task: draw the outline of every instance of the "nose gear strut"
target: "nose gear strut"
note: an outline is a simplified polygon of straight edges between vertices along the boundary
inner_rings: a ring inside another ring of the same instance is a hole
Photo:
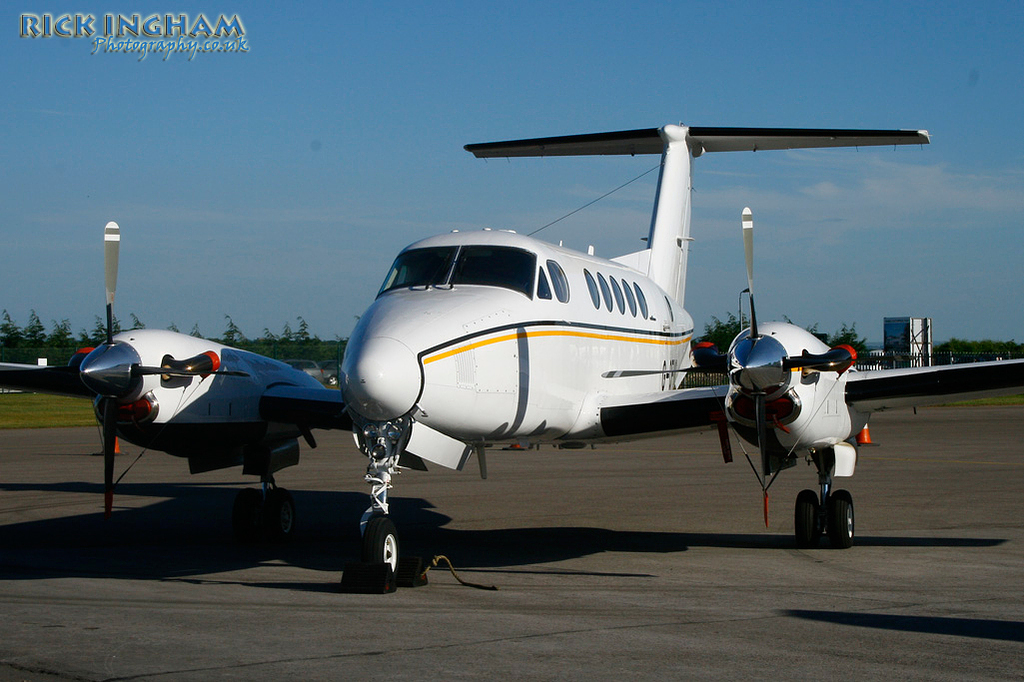
[[[399,471],[399,461],[411,436],[412,418],[408,415],[396,419],[380,422],[366,421],[357,433],[359,448],[369,459],[364,480],[371,485],[371,504],[362,516],[360,523],[360,532],[365,536],[366,526],[372,517],[389,514],[388,490],[392,488],[392,479]]]

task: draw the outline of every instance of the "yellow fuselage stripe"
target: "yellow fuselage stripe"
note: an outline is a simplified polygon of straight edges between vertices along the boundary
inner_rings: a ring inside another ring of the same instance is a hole
[[[639,343],[668,346],[680,345],[689,341],[693,337],[689,336],[684,338],[670,339],[647,337],[638,338],[620,335],[589,332],[554,330],[538,330],[508,334],[469,344],[425,358],[422,364],[427,364],[484,346],[517,339],[524,335],[528,338],[562,336],[602,340]]]

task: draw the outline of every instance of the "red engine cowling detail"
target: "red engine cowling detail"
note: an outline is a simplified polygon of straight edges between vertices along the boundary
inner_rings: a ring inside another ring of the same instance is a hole
[[[767,402],[765,406],[765,412],[766,420],[769,425],[784,425],[792,421],[797,415],[797,407],[795,402],[789,394],[784,394],[783,396]],[[741,393],[737,393],[731,403],[730,407],[733,413],[740,421],[753,423],[755,419],[755,404],[753,398]]]

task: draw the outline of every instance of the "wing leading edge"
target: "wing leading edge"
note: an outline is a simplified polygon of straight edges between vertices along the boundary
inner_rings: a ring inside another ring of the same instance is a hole
[[[847,402],[858,411],[867,412],[899,407],[921,406],[974,398],[1017,394],[1024,391],[1024,360],[1010,360],[929,367],[856,372],[850,374],[846,389]]]
[[[723,412],[723,402],[728,390],[727,385],[702,388],[694,388],[632,397],[620,404],[606,404],[600,408],[601,429],[608,438],[635,437],[646,435],[661,435],[669,431],[700,430],[710,428],[718,422],[713,415]]]
[[[45,366],[11,363],[0,363],[0,386],[11,389],[76,397],[93,398],[96,394],[82,382],[78,368],[66,366]]]

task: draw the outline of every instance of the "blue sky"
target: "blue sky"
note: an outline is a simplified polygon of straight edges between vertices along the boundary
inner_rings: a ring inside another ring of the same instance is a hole
[[[461,149],[465,143],[666,125],[905,128],[930,130],[933,144],[923,148],[710,154],[695,160],[694,226],[686,306],[701,329],[708,319],[734,311],[745,280],[738,216],[751,205],[757,231],[756,276],[761,316],[834,330],[845,321],[880,342],[883,316],[931,316],[937,341],[953,336],[1024,340],[1020,260],[1024,250],[1024,142],[1017,133],[1024,113],[1024,55],[1018,43],[1024,9],[1020,2],[836,3],[497,3],[303,3],[300,10],[283,3],[105,3],[90,2],[6,3],[0,15],[0,236],[0,304],[23,326],[34,308],[47,326],[67,316],[75,330],[91,327],[103,308],[101,227],[110,219],[121,223],[123,237],[116,311],[123,321],[133,312],[146,324],[221,335],[228,314],[249,337],[303,317],[321,338],[346,337],[402,245],[440,232],[491,227],[530,232],[656,166],[657,157],[480,161]],[[93,54],[89,38],[18,38],[20,14],[104,13],[238,15],[245,28],[249,52],[184,56]],[[636,250],[648,230],[656,172],[537,235],[609,257]]]

